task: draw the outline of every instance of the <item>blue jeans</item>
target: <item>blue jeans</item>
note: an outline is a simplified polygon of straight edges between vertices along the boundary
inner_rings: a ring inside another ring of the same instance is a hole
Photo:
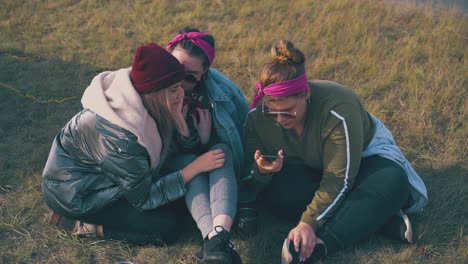
[[[213,229],[213,218],[222,214],[228,215],[234,219],[236,211],[237,201],[237,183],[234,171],[233,162],[233,156],[231,151],[227,145],[223,144],[216,144],[208,150],[222,149],[225,155],[225,162],[223,167],[204,173],[198,175],[187,183],[187,192],[185,197],[186,205],[202,234],[204,239]],[[182,169],[198,157],[194,154],[182,154],[167,161],[164,165],[164,170],[172,171]]]

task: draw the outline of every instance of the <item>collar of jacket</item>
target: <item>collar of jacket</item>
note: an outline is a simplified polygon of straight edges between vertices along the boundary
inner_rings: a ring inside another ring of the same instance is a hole
[[[206,73],[205,85],[207,94],[211,102],[212,101],[228,101],[230,100],[229,96],[225,93],[225,89],[219,86],[226,85],[228,84],[223,83],[223,79],[226,78],[220,74],[217,70],[210,68],[209,67],[207,74]]]

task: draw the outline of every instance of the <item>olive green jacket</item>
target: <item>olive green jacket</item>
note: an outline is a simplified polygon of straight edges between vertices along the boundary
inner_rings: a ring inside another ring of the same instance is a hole
[[[244,175],[252,174],[258,185],[263,185],[271,180],[271,175],[264,175],[260,174],[253,159],[256,150],[260,150],[264,153],[276,153],[282,148],[284,157],[284,164],[303,164],[312,168],[321,170],[323,174],[319,189],[317,190],[313,199],[301,217],[301,221],[308,223],[316,230],[334,211],[342,201],[348,191],[353,187],[361,160],[361,154],[371,141],[374,134],[374,128],[370,116],[355,93],[351,90],[337,83],[328,81],[309,81],[311,96],[307,106],[304,129],[301,135],[297,136],[294,131],[285,129],[275,123],[273,119],[263,115],[260,104],[248,114],[245,126],[245,139],[244,143],[246,171]]]

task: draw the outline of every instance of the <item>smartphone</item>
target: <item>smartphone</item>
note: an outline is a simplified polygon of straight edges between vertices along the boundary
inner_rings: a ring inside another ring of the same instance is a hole
[[[269,162],[272,162],[278,158],[276,155],[261,155],[261,157],[265,160]]]

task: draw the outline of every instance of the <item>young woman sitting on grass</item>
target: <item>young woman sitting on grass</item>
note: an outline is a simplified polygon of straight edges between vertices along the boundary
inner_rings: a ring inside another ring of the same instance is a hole
[[[212,35],[194,28],[186,27],[168,43],[167,48],[185,67],[187,73],[182,85],[185,91],[185,104],[183,110],[186,120],[181,126],[185,128],[177,137],[179,143],[174,154],[184,158],[188,162],[196,159],[198,155],[213,149],[224,149],[224,167],[200,175],[188,183],[185,199],[188,208],[201,232],[204,242],[196,257],[204,263],[241,263],[241,258],[230,241],[230,232],[236,212],[237,202],[237,184],[236,173],[240,172],[244,157],[242,142],[243,125],[248,111],[247,102],[237,86],[218,71],[210,67],[215,57],[215,41]],[[179,164],[174,164],[175,169],[182,164],[178,158]]]
[[[84,237],[100,237],[126,241],[136,244],[156,244],[175,242],[178,232],[178,210],[175,201],[187,194],[187,184],[201,174],[225,166],[225,155],[222,149],[212,149],[174,170],[165,164],[177,163],[179,157],[170,155],[175,131],[182,133],[183,128],[179,125],[185,120],[182,111],[184,92],[182,82],[186,76],[184,66],[166,50],[153,43],[137,48],[131,68],[102,72],[94,78],[82,97],[83,109],[70,120],[55,138],[44,170],[42,188],[45,201],[54,212],[51,218],[53,224],[64,225],[71,219],[74,227],[73,234]]]
[[[259,73],[258,93],[254,98],[252,108],[246,120],[245,141],[246,165],[250,163],[251,167],[246,168],[246,175],[253,179],[256,187],[263,189],[261,193],[274,214],[298,222],[285,239],[282,252],[282,263],[310,262],[355,244],[381,228],[398,233],[402,227],[401,238],[408,242],[412,240],[410,223],[403,211],[410,213],[420,212],[427,202],[427,192],[424,184],[397,146],[389,130],[375,117],[368,113],[355,93],[343,85],[329,81],[308,81],[304,65],[305,59],[303,53],[290,42],[283,40],[271,47],[272,60],[263,65]],[[277,157],[272,161],[262,158],[264,154],[273,154]]]

